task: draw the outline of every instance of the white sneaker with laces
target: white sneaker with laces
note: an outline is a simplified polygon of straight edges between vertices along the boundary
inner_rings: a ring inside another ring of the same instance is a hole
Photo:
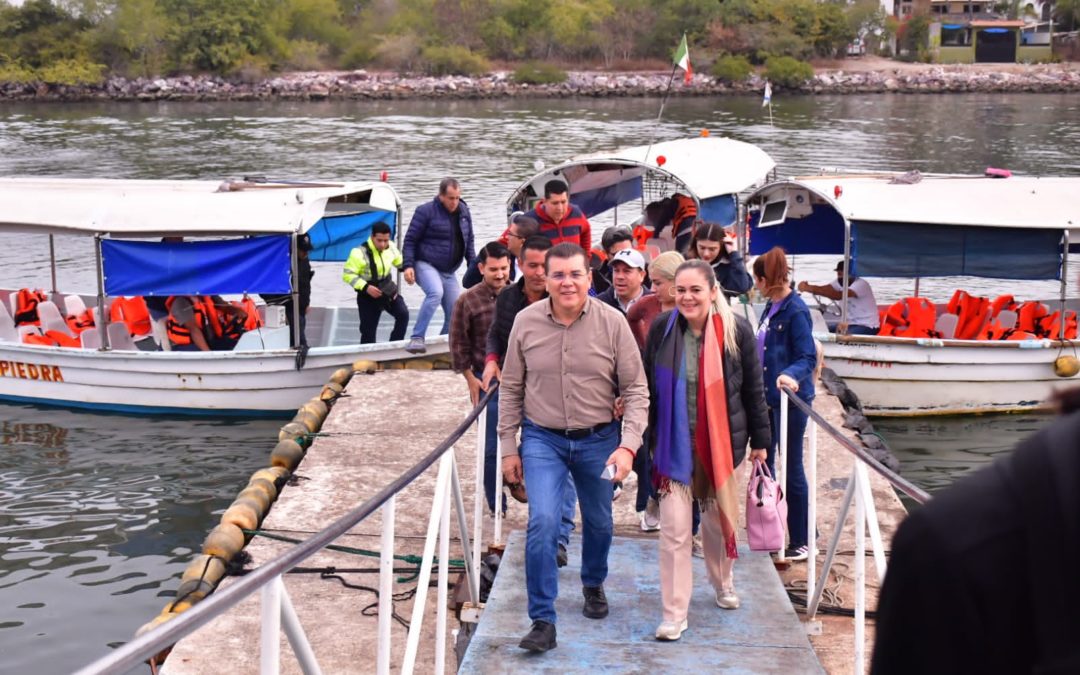
[[[655,639],[663,641],[671,641],[680,640],[682,633],[688,628],[688,623],[685,618],[680,622],[673,622],[663,621],[657,628],[655,634]]]
[[[809,554],[808,547],[804,545],[799,547],[786,549],[784,556],[787,560],[794,562],[803,561],[807,559]]]
[[[740,599],[732,588],[731,590],[724,591],[716,591],[716,603],[720,608],[730,610],[738,609],[740,605]]]

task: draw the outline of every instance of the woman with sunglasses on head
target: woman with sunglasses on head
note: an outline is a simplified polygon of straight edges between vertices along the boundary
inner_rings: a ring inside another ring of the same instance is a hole
[[[771,440],[760,366],[751,324],[743,318],[735,316],[721,292],[709,263],[693,259],[680,265],[675,274],[676,309],[657,316],[647,336],[644,364],[650,385],[650,410],[647,442],[653,462],[651,476],[660,498],[660,583],[664,617],[654,636],[660,640],[677,640],[688,627],[687,614],[692,593],[691,563],[693,503],[699,503],[705,563],[718,607],[734,611],[741,604],[733,584],[733,564],[737,556],[735,530],[739,514],[735,471],[749,452],[750,458],[764,461]]]

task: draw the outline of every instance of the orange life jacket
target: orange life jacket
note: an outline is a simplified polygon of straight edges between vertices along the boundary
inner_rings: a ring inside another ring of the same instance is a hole
[[[643,224],[639,224],[634,227],[632,232],[634,248],[640,251],[644,251],[649,240],[653,238],[654,234],[654,229]]]
[[[1038,336],[1050,339],[1059,339],[1061,336],[1061,315],[1060,310],[1045,317],[1039,321],[1039,327]],[[1075,311],[1067,310],[1065,316],[1065,339],[1076,339],[1077,335],[1077,316]]]
[[[66,321],[69,328],[75,335],[78,335],[86,329],[94,327],[95,323],[93,313],[91,309],[87,309],[76,316],[71,316],[67,317]]]
[[[924,297],[908,297],[895,303],[886,310],[878,334],[902,337],[938,337],[934,329],[936,320],[936,309],[933,303]]]
[[[980,331],[976,339],[985,340],[1000,340],[1007,339],[1017,330],[1015,325],[1006,326],[1002,324],[1000,320],[996,316],[988,321]]]
[[[110,310],[110,321],[117,323],[123,322],[132,336],[141,336],[148,335],[151,331],[151,319],[148,308],[142,295],[129,298],[120,297],[113,300]]]
[[[81,343],[79,340],[59,331],[53,330],[47,330],[44,335],[32,334],[27,334],[23,336],[23,343],[32,345],[57,346],[68,348],[81,348]]]
[[[608,259],[606,252],[600,247],[593,247],[590,252],[590,266],[592,270],[599,270]]]
[[[972,296],[964,290],[958,289],[954,293],[947,306],[949,313],[957,314],[958,318],[955,339],[976,339],[982,332],[990,316],[991,308],[989,300],[983,297]]]
[[[166,322],[166,333],[171,343],[180,346],[192,344],[192,335],[188,328],[182,323],[176,321],[171,313],[171,308],[177,296],[170,296],[166,301],[165,305],[169,313]],[[213,309],[212,299],[208,296],[190,296],[197,325],[205,332],[209,317],[216,317],[216,313]],[[217,330],[220,337],[220,326]]]
[[[258,312],[255,302],[249,296],[245,296],[239,301],[233,301],[232,304],[246,312],[246,318],[243,323],[242,326],[244,332],[254,330],[260,328],[263,324]]]
[[[1048,315],[1048,308],[1043,304],[1036,301],[1027,301],[1020,305],[1018,312],[1017,330],[1027,332],[1033,334],[1038,334],[1040,330],[1039,325],[1042,320]]]
[[[699,214],[697,206],[692,197],[678,193],[672,195],[676,202],[676,209],[672,221],[673,230],[677,230],[679,224],[688,218],[696,220]],[[677,235],[678,231],[673,231],[673,235]]]
[[[38,314],[38,305],[42,302],[47,301],[47,297],[43,291],[38,289],[28,289],[24,288],[17,291],[15,313],[13,318],[16,326],[21,325],[40,325],[40,320]]]
[[[991,309],[991,316],[996,318],[1002,310],[1016,311],[1018,303],[1015,302],[1014,296],[1009,294],[999,296],[992,302]]]

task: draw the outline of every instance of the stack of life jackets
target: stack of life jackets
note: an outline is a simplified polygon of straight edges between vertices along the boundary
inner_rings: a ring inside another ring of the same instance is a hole
[[[147,305],[142,295],[130,298],[118,297],[113,300],[110,309],[110,322],[115,323],[124,323],[132,337],[148,336],[151,332],[151,319]]]
[[[1059,310],[1051,314],[1045,305],[1036,301],[1017,302],[1013,295],[1002,295],[992,301],[984,297],[974,296],[963,290],[956,290],[948,303],[945,313],[957,316],[956,328],[951,339],[964,340],[995,340],[1060,339],[1063,318]],[[938,317],[933,303],[926,299],[909,297],[895,303],[881,314],[881,327],[878,334],[902,337],[943,337],[935,328]],[[1077,339],[1077,313],[1069,309],[1064,316],[1066,339]]]
[[[15,310],[13,317],[16,326],[25,325],[40,325],[40,319],[38,315],[38,305],[42,302],[46,302],[48,299],[45,293],[39,289],[30,289],[24,288],[17,291]]]
[[[880,319],[880,327],[878,335],[887,336],[920,338],[925,337],[941,337],[935,330],[936,316],[936,309],[934,304],[929,300],[923,297],[908,297],[895,303],[882,313]]]

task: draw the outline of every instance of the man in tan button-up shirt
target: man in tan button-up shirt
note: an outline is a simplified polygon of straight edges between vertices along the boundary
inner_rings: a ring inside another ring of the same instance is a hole
[[[525,557],[529,615],[534,624],[519,646],[530,651],[545,651],[556,646],[555,601],[558,594],[557,538],[563,487],[568,473],[572,474],[584,523],[581,574],[585,599],[583,613],[590,618],[602,619],[609,613],[603,583],[607,575],[607,558],[613,532],[611,506],[614,482],[629,474],[636,449],[640,448],[648,417],[648,387],[637,344],[622,313],[587,295],[592,281],[585,253],[577,244],[558,244],[547,253],[546,270],[549,298],[523,309],[514,320],[502,374],[498,431],[502,447],[504,476],[509,484],[527,478],[529,517]],[[621,395],[624,408],[622,424],[612,418],[615,399]],[[601,475],[610,464],[615,475],[606,478]],[[519,448],[516,435],[520,427],[522,440]]]

